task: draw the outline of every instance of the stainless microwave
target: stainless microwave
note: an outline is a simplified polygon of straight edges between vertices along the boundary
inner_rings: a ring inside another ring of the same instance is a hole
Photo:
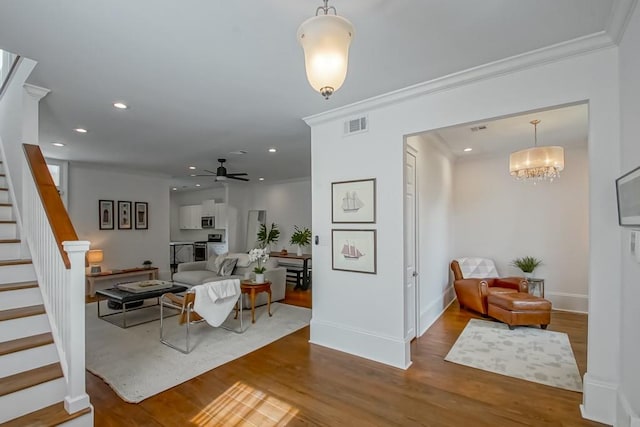
[[[202,217],[201,220],[201,226],[203,229],[208,228],[215,228],[215,217],[211,216],[206,216],[208,217]]]

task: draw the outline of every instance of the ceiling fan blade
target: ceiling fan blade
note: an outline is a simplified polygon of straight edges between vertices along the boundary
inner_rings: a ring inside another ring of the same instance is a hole
[[[214,172],[209,170],[204,170],[204,171],[209,173],[213,175],[218,175]]]
[[[227,175],[227,178],[232,179],[244,181],[250,181],[250,180],[246,178],[242,178],[230,175]]]
[[[210,177],[214,177],[217,175],[213,174],[198,174],[194,176],[198,177],[203,176]]]
[[[249,174],[247,173],[228,173],[227,175],[228,177],[235,176],[245,176]]]

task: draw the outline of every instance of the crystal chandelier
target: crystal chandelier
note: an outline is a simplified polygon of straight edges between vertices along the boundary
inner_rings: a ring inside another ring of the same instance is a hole
[[[307,78],[311,86],[327,99],[337,90],[341,87],[346,77],[348,62],[349,47],[354,33],[352,24],[346,19],[337,15],[335,7],[328,7],[328,0],[323,0],[325,6],[319,6],[316,11],[316,16],[308,19],[301,24],[297,33],[298,39],[303,48],[305,56],[305,65]],[[328,14],[333,10],[333,15]],[[322,10],[323,14],[318,15]]]
[[[534,127],[534,147],[527,149],[518,151],[511,154],[509,163],[510,169],[510,174],[518,180],[538,182],[539,181],[547,181],[552,182],[555,178],[559,177],[560,173],[564,168],[564,151],[563,147],[557,146],[537,146],[537,125],[542,121],[538,120],[534,120],[530,122]]]

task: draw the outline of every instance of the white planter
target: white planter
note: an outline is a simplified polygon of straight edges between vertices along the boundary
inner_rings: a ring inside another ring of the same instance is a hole
[[[256,273],[255,278],[255,282],[258,283],[265,283],[265,277],[264,273]]]
[[[301,245],[298,245],[297,250],[297,255],[299,256],[303,255],[303,250]]]

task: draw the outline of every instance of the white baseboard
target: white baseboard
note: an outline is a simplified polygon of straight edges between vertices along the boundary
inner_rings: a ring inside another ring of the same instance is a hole
[[[591,420],[610,425],[614,425],[616,417],[617,384],[612,383],[592,378],[588,372],[584,375],[583,384],[583,403],[580,407],[582,417]]]
[[[91,405],[91,412],[67,422],[60,424],[60,427],[94,427],[94,409]]]
[[[330,322],[322,321],[312,318],[310,325],[311,332],[309,342],[315,344],[351,354],[402,369],[407,369],[410,365],[410,344],[401,338],[396,338],[382,335],[368,331]]]
[[[617,412],[615,427],[640,427],[640,418],[636,412],[634,411],[624,393],[620,389],[617,394]]]
[[[556,310],[580,313],[588,313],[588,295],[583,294],[579,294],[559,292],[545,292],[545,299],[551,301],[553,309]]]
[[[428,305],[425,309],[420,311],[420,330],[418,336],[422,336],[455,300],[455,294],[453,286],[449,286],[439,297]]]

